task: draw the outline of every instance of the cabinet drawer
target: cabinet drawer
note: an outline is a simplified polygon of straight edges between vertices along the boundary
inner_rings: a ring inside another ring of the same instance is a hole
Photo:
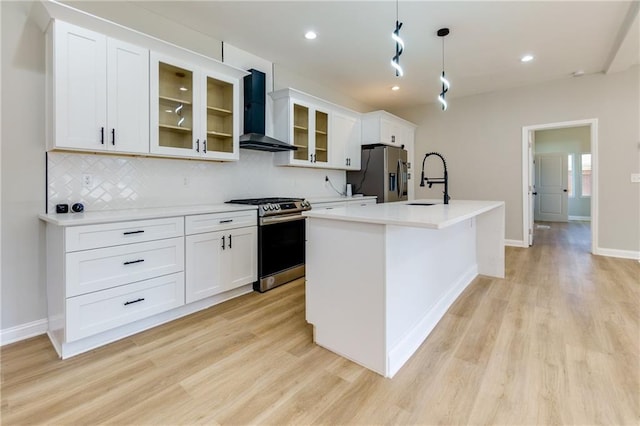
[[[167,218],[133,221],[71,227],[65,229],[65,247],[67,252],[113,246],[182,236],[184,232],[184,221],[182,217]]]
[[[66,254],[67,297],[74,296],[173,273],[183,271],[184,267],[184,237],[170,239],[76,252]]]
[[[180,306],[184,304],[184,273],[178,273],[71,298],[66,300],[66,341],[73,341],[105,331]]]
[[[347,202],[345,201],[341,201],[337,202],[317,203],[312,204],[312,209],[315,210],[320,210],[338,208],[347,206]]]
[[[257,210],[251,210],[247,211],[238,211],[185,216],[185,231],[186,235],[196,234],[248,226],[253,226],[257,225]]]

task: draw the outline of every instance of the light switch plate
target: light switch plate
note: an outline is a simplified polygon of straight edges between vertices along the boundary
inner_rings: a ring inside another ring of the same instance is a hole
[[[631,182],[634,183],[640,183],[640,173],[632,173],[631,176]]]

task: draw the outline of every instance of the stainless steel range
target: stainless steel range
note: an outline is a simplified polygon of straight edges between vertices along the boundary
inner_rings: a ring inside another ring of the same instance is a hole
[[[305,218],[301,212],[312,209],[310,203],[302,198],[253,198],[227,201],[228,203],[258,206],[258,280],[254,285],[254,290],[262,292],[305,276]]]

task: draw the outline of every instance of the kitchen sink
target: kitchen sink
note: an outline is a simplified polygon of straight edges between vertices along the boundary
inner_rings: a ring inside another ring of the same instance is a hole
[[[418,206],[431,206],[439,204],[440,203],[428,203],[417,202],[413,203],[407,203],[407,205]]]

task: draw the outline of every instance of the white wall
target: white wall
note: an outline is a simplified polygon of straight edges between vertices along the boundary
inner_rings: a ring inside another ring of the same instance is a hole
[[[1,246],[1,310],[0,325],[2,332],[46,318],[44,226],[36,217],[45,211],[47,192],[52,196],[51,204],[80,200],[88,203],[88,210],[169,204],[195,204],[223,202],[233,197],[273,195],[284,196],[320,196],[336,194],[323,180],[327,174],[337,188],[345,184],[345,171],[274,167],[272,153],[241,150],[239,163],[219,163],[198,161],[66,153],[53,153],[50,164],[67,163],[49,173],[52,179],[66,174],[69,182],[46,189],[45,181],[45,44],[42,29],[34,22],[38,14],[28,15],[33,2],[15,2],[1,1],[2,95]],[[145,184],[139,191],[136,203],[116,191],[107,203],[80,186],[80,176],[89,163],[108,167],[104,169],[91,168],[95,186],[106,185],[101,188],[113,191],[111,167],[130,168],[129,177]],[[195,51],[218,50],[219,42],[199,34],[177,39],[175,26],[168,26],[163,34],[162,25],[148,23],[140,27],[152,29],[155,36],[162,39],[185,43],[185,47]],[[225,62],[244,68],[251,66],[265,70],[271,79],[271,62],[225,45]],[[111,2],[100,2],[98,8],[123,22],[145,20],[144,12],[136,11],[134,20],[127,13],[130,7]],[[310,84],[303,89],[314,95],[338,103],[338,99],[329,97],[335,92]],[[284,72],[282,78],[278,77],[278,84],[284,87],[289,85]],[[305,82],[304,77],[294,79],[296,83]],[[359,105],[353,100],[349,106]],[[189,184],[183,185],[186,176]]]
[[[419,125],[416,134],[416,163],[428,150],[440,151],[447,159],[450,172],[450,191],[452,198],[464,199],[468,198],[506,200],[506,239],[522,241],[522,196],[521,134],[523,126],[598,118],[599,172],[599,246],[603,248],[636,252],[640,251],[640,186],[630,182],[630,174],[640,171],[640,68],[636,66],[626,71],[608,75],[591,75],[462,98],[451,98],[448,111],[442,112],[435,105],[399,110],[393,112]],[[416,198],[432,195],[424,188],[416,187]],[[439,197],[441,188],[433,188],[433,197]]]
[[[45,119],[44,100],[45,47],[43,33],[34,23],[26,20],[30,3],[2,1],[0,5],[2,9],[1,47],[2,53],[2,163],[1,167],[2,179],[1,195],[2,199],[2,302],[1,327],[5,328],[38,320],[46,316],[46,308],[44,250],[44,227],[37,218],[37,214],[45,210],[45,142],[44,123]]]
[[[581,197],[582,181],[580,177],[581,154],[590,152],[590,126],[575,127],[535,131],[534,143],[534,148],[535,154],[550,153],[561,153],[573,155],[574,196],[569,196],[568,201],[568,214],[570,218],[574,217],[587,218],[591,216],[590,208],[591,201],[591,197]]]

